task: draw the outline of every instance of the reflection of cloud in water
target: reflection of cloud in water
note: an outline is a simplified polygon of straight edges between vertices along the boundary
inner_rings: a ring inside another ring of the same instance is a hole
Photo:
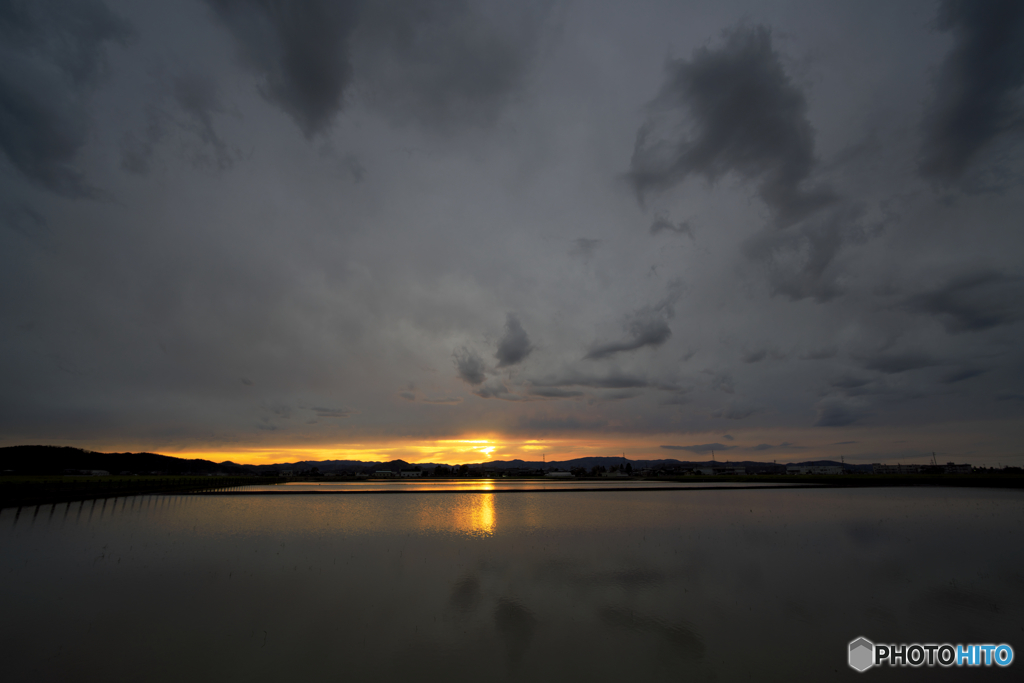
[[[532,612],[514,600],[504,597],[499,599],[494,612],[494,619],[497,630],[505,644],[508,655],[510,668],[514,670],[518,668],[529,645],[537,626],[537,621]]]
[[[690,659],[698,659],[704,656],[705,646],[699,635],[689,627],[642,614],[630,609],[618,607],[607,607],[599,610],[600,618],[607,624],[633,632],[646,637],[654,637],[664,645],[669,645],[668,651],[683,658]]]
[[[965,589],[952,585],[927,589],[919,599],[911,603],[914,609],[939,616],[967,616],[974,615],[982,618],[1000,613],[999,599],[981,592]]]

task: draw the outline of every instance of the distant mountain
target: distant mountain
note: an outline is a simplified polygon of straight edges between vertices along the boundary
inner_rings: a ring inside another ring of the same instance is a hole
[[[150,453],[100,453],[77,448],[35,445],[0,448],[0,471],[12,471],[18,474],[61,474],[66,470],[103,470],[113,474],[124,472],[143,474],[158,472],[169,474],[253,474],[252,468],[230,463],[220,463],[199,459],[185,459]]]
[[[217,463],[200,459],[185,459],[150,453],[99,453],[71,447],[43,446],[16,446],[0,448],[0,471],[11,471],[21,474],[60,474],[66,470],[104,470],[114,474],[126,471],[133,473],[163,472],[169,474],[271,474],[289,470],[297,472],[316,468],[322,473],[346,472],[368,474],[383,470],[397,471],[418,467],[429,472],[441,465],[432,463],[412,464],[400,459],[387,462],[342,460],[304,461],[259,465],[244,465],[228,461]],[[501,471],[512,469],[540,470],[584,468],[588,471],[599,466],[609,470],[631,463],[634,471],[645,469],[684,469],[721,466],[744,467],[751,473],[784,473],[787,465],[752,461],[682,461],[674,459],[631,460],[621,456],[611,457],[588,457],[548,462],[526,461],[519,459],[480,462],[468,465],[470,469]],[[852,465],[826,460],[790,464],[807,466],[841,466],[854,471],[871,471],[871,465]]]

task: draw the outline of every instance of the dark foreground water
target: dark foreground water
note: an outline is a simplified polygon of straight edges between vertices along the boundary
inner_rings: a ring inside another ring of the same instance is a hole
[[[0,512],[0,648],[4,681],[641,681],[946,680],[1020,680],[1024,660],[1024,494],[1014,491],[943,489],[750,489],[568,493],[141,497]],[[877,642],[1010,643],[1018,660],[1005,669],[872,669],[860,675],[846,666],[847,643],[859,635]]]

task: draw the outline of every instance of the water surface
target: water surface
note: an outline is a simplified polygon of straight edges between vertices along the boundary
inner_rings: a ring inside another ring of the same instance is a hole
[[[1017,491],[945,489],[753,489],[720,491],[623,491],[559,493],[320,496],[152,496],[1,511],[4,680],[182,681],[374,680],[379,681],[624,681],[829,680],[859,676],[846,666],[846,644],[861,634],[877,642],[1008,642],[1024,657],[1024,497]],[[862,675],[885,679],[1010,680],[1022,664],[1003,670],[874,669]]]

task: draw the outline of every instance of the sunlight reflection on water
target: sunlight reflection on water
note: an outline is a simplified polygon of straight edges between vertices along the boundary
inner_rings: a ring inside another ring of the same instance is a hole
[[[0,511],[4,608],[5,680],[304,680],[338,675],[353,680],[479,681],[484,680],[814,680],[846,674],[844,647],[859,634],[879,641],[1006,642],[1018,647],[1024,603],[1024,507],[1019,491],[937,490],[754,490],[725,491],[319,496],[149,496]],[[968,680],[978,672],[929,670],[929,678]],[[800,642],[803,659],[780,655],[780,644]],[[872,670],[874,678],[905,678],[912,670]]]

